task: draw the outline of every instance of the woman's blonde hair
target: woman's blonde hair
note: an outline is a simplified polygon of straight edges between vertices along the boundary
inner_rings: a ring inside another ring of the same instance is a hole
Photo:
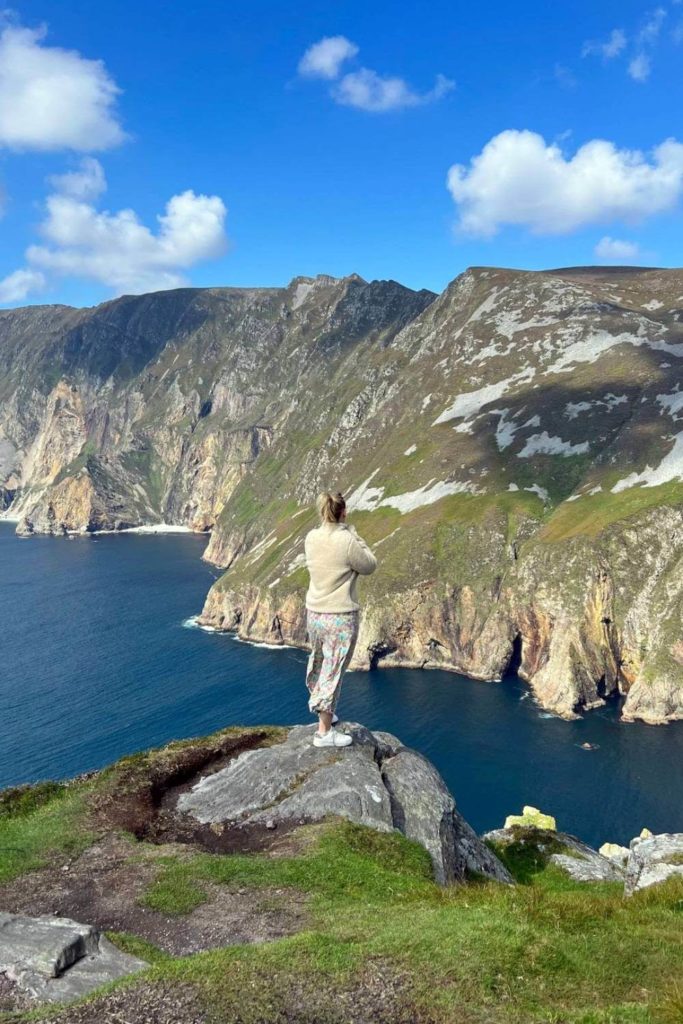
[[[318,497],[318,508],[322,521],[333,523],[339,521],[346,507],[346,503],[343,496],[339,491],[333,494],[329,492],[325,492]]]

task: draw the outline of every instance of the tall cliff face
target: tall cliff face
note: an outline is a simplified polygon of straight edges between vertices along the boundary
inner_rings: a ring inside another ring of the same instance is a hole
[[[321,487],[338,486],[349,495],[353,520],[377,552],[382,569],[364,583],[365,612],[355,665],[413,665],[448,668],[491,680],[517,665],[542,705],[568,717],[625,693],[624,717],[660,722],[683,716],[683,387],[683,272],[585,269],[539,273],[474,268],[455,280],[441,296],[412,292],[392,282],[298,278],[286,289],[186,290],[118,300],[90,311],[48,307],[0,313],[0,496],[23,530],[96,529],[163,519],[213,531],[206,556],[227,570],[208,595],[202,620],[259,641],[305,643],[303,537],[315,522],[314,499]]]

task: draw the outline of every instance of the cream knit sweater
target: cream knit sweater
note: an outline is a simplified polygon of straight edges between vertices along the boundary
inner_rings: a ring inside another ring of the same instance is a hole
[[[374,572],[377,566],[377,561],[366,543],[359,537],[354,528],[343,522],[337,523],[324,523],[310,531],[305,538],[305,554],[307,567],[310,575],[310,583],[306,596],[306,608],[320,612],[348,612],[360,609],[356,590],[356,581],[359,574],[368,575]]]

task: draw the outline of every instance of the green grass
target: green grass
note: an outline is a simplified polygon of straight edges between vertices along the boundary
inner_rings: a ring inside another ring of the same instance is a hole
[[[144,960],[151,964],[165,964],[172,960],[172,956],[145,939],[126,932],[106,931],[106,937],[120,950],[131,955]]]
[[[636,486],[615,494],[607,490],[559,506],[544,525],[538,535],[541,540],[553,542],[561,541],[579,535],[594,537],[611,525],[653,507],[664,505],[676,506],[683,503],[683,484],[674,481],[654,487]],[[611,481],[602,485],[611,487]]]
[[[64,786],[49,783],[39,786],[33,796],[30,790],[11,790],[4,794],[0,803],[0,885],[30,870],[40,868],[57,856],[75,856],[92,843],[95,838],[85,825],[87,811],[86,786]]]
[[[174,916],[190,913],[216,885],[275,892],[286,907],[288,891],[308,895],[305,930],[292,937],[258,945],[224,948],[177,959],[132,934],[114,933],[110,937],[117,946],[150,962],[149,970],[119,984],[138,985],[153,982],[198,986],[212,1024],[285,1019],[302,1005],[315,1005],[317,991],[347,992],[349,1000],[366,985],[366,973],[374,964],[401,980],[401,998],[407,1005],[405,1020],[494,1024],[680,1024],[683,1001],[683,879],[678,878],[625,899],[619,884],[580,885],[546,862],[550,848],[541,854],[522,839],[499,852],[520,884],[511,887],[478,880],[466,886],[442,888],[432,883],[430,859],[423,848],[396,833],[381,833],[337,819],[304,828],[290,854],[158,856],[159,875],[141,899],[147,907]],[[168,749],[123,760],[118,773],[70,786],[54,784],[10,792],[0,801],[0,881],[39,866],[55,854],[73,854],[93,840],[83,828],[86,797],[91,789],[129,780],[130,773],[170,755]],[[55,1020],[69,1020],[57,1010]]]
[[[174,912],[206,882],[240,887],[291,889],[309,894],[311,926],[301,935],[256,947],[220,950],[155,966],[151,976],[200,984],[206,1000],[222,1022],[237,1012],[243,991],[254,992],[253,1015],[239,1019],[255,1022],[320,984],[339,987],[361,984],[365,965],[380,961],[408,979],[409,994],[416,1007],[443,1021],[598,1024],[681,1020],[667,1015],[677,1005],[671,979],[683,979],[683,880],[675,880],[626,900],[619,884],[580,885],[518,843],[507,851],[506,861],[521,883],[513,888],[482,882],[443,890],[432,883],[426,851],[397,835],[384,835],[345,822],[327,825],[298,857],[198,855],[188,862],[168,862],[151,891],[156,908]]]

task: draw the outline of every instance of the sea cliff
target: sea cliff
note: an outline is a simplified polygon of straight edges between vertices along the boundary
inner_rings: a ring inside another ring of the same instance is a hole
[[[624,718],[662,723],[683,717],[683,488],[681,271],[583,268],[536,273],[473,267],[439,295],[357,278],[299,278],[281,289],[186,289],[118,300],[87,310],[38,307],[0,312],[0,504],[24,534],[115,530],[159,522],[211,533],[205,557],[225,570],[206,599],[201,621],[254,640],[305,645],[303,537],[315,522],[314,499],[323,487],[338,486],[349,496],[351,518],[377,553],[381,570],[363,585],[365,612],[355,667],[402,665],[446,668],[491,681],[516,668],[545,708],[569,718],[620,695]]]

